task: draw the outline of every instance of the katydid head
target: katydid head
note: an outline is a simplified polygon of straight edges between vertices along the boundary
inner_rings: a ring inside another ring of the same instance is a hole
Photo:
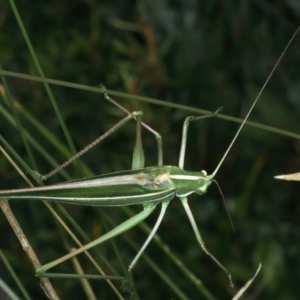
[[[202,170],[199,175],[199,180],[198,178],[199,185],[195,191],[193,192],[198,195],[204,195],[202,194],[206,193],[207,189],[211,184],[214,181],[210,175],[207,175],[207,172],[204,170]]]
[[[200,195],[204,194],[207,190],[208,186],[212,183],[212,181],[204,170],[200,172],[192,172],[186,171],[172,165],[170,172],[170,178],[175,186],[176,188],[176,196],[181,197],[185,197],[193,193]]]

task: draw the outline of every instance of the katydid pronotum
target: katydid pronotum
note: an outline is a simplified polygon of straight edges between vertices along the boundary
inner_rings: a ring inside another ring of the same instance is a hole
[[[143,211],[113,229],[94,241],[53,262],[44,265],[36,270],[37,276],[48,277],[46,271],[63,261],[106,241],[130,229],[149,216],[157,205],[161,203],[161,211],[152,231],[138,253],[129,265],[128,270],[131,271],[156,232],[162,220],[170,201],[176,196],[180,199],[193,228],[197,241],[206,254],[210,256],[228,276],[231,285],[233,285],[229,271],[211,254],[205,246],[187,201],[187,196],[193,193],[200,195],[204,194],[211,183],[244,125],[262,92],[286,50],[286,48],[271,72],[221,160],[212,174],[208,176],[205,171],[197,172],[190,172],[183,170],[188,126],[190,122],[202,117],[188,117],[184,123],[182,139],[178,166],[163,166],[161,145],[159,145],[159,166],[144,168],[144,157],[141,139],[142,112],[136,112],[130,113],[110,131],[105,136],[105,137],[134,117],[137,121],[137,129],[136,144],[133,156],[132,170],[120,172],[49,186],[32,188],[1,191],[0,198],[10,199],[39,200],[84,205],[107,206],[121,206],[139,204],[143,205]],[[83,154],[85,150],[67,162],[64,166]],[[106,99],[111,100],[107,93],[103,90]],[[97,143],[94,142],[86,148],[87,150]],[[61,170],[61,166],[57,170]]]

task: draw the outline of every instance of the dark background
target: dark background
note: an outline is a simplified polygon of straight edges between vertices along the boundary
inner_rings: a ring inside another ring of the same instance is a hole
[[[46,77],[93,86],[103,84],[109,89],[158,99],[213,111],[222,106],[224,114],[243,118],[284,48],[299,25],[300,7],[297,1],[109,1],[23,1],[16,4]],[[245,127],[216,177],[225,196],[236,230],[233,234],[216,185],[211,186],[206,196],[190,196],[190,205],[207,246],[232,274],[237,287],[242,286],[254,273],[261,261],[262,270],[250,289],[247,299],[298,299],[300,293],[299,284],[299,184],[274,180],[272,176],[299,171],[299,142],[291,138],[250,127]],[[300,92],[299,51],[300,39],[298,35],[279,66],[250,117],[253,121],[295,132],[299,129]],[[188,220],[179,201],[174,198],[158,233],[168,246],[206,286],[217,299],[230,299],[234,291],[230,289],[226,275],[199,249]],[[78,151],[122,118],[123,114],[104,101],[102,95],[58,86],[51,87]],[[214,118],[191,124],[189,133],[185,169],[196,171],[204,169],[211,174],[227,148],[238,126],[234,123]],[[51,217],[41,204],[11,201],[12,208],[43,264],[65,253],[60,236]],[[8,0],[0,3],[0,65],[5,70],[34,75],[38,75]],[[187,112],[120,98],[120,102],[130,110],[143,109],[145,122],[163,135],[165,165],[177,165],[182,125]],[[135,130],[133,121],[83,157],[97,175],[130,168]],[[19,103],[62,141],[66,143],[51,105],[41,83],[6,77],[11,94]],[[32,269],[3,214],[0,218],[0,245],[34,300],[45,298]],[[134,271],[136,286],[141,299],[178,299],[167,285],[141,260]],[[189,299],[206,299],[153,243],[145,251],[166,272]],[[92,207],[67,207],[74,217],[92,237],[96,238],[101,222]],[[28,164],[29,159],[18,133],[6,119],[0,116],[0,132]],[[0,159],[0,189],[24,186],[23,181],[1,154]],[[85,297],[77,280],[52,280],[62,299],[81,299]],[[144,144],[147,166],[155,165],[157,157],[155,139],[144,131]],[[24,118],[23,126],[61,163],[66,159],[49,145]],[[92,281],[99,299],[114,298],[104,281]],[[117,242],[126,265],[135,254],[123,239],[117,238]],[[34,150],[37,171],[45,173],[53,168]],[[136,228],[128,233],[140,246],[147,237]],[[19,294],[6,269],[0,262],[0,276]],[[108,210],[118,223],[125,218],[117,208]],[[76,168],[67,168],[73,179],[82,176]],[[103,246],[103,253],[114,263],[114,255]],[[152,226],[159,210],[146,223]],[[59,175],[48,182],[57,182],[65,180]]]

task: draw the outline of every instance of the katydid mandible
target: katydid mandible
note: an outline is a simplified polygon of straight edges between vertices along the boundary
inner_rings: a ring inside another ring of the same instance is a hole
[[[61,166],[50,173],[48,177],[60,170],[66,165],[83,154],[97,143],[105,138],[132,118],[137,119],[137,128],[136,143],[133,156],[132,170],[107,174],[48,186],[23,189],[7,190],[0,191],[0,198],[10,199],[43,200],[54,202],[96,206],[123,206],[139,204],[143,205],[143,211],[129,219],[97,239],[63,257],[36,269],[37,276],[48,277],[46,271],[63,261],[104,242],[130,229],[148,217],[157,205],[161,203],[161,212],[149,236],[138,253],[129,265],[128,270],[131,271],[156,232],[162,220],[170,201],[176,196],[180,199],[190,221],[197,240],[201,247],[229,277],[231,286],[233,286],[230,273],[207,249],[201,236],[188,203],[187,196],[193,193],[200,195],[204,194],[211,183],[244,125],[261,94],[289,45],[297,32],[296,32],[288,44],[275,65],[259,93],[225,153],[214,171],[211,175],[207,175],[206,171],[196,172],[184,171],[184,161],[188,127],[190,122],[204,117],[187,117],[184,123],[178,166],[162,166],[162,148],[159,142],[159,159],[158,166],[144,168],[144,156],[141,138],[142,112],[125,113],[129,114],[105,134]],[[112,101],[103,87],[104,96],[107,100]]]

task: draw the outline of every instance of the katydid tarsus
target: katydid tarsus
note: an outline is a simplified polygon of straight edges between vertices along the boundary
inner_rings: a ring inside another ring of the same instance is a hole
[[[132,170],[114,173],[48,186],[23,189],[5,190],[0,192],[0,198],[11,199],[38,200],[83,205],[106,206],[122,206],[139,204],[143,205],[143,211],[116,227],[99,238],[63,257],[40,267],[36,271],[37,276],[48,277],[46,271],[65,260],[104,242],[130,229],[149,216],[158,204],[161,204],[161,211],[151,233],[138,253],[129,265],[128,270],[131,271],[156,232],[162,220],[170,201],[176,196],[180,199],[190,221],[197,240],[201,247],[229,277],[230,284],[233,285],[230,273],[207,249],[201,236],[188,203],[187,196],[193,193],[200,195],[204,194],[214,178],[253,109],[266,85],[289,45],[297,32],[296,32],[290,41],[272,70],[226,151],[213,173],[209,176],[205,171],[197,172],[184,171],[184,162],[188,127],[190,122],[202,117],[188,117],[184,123],[178,166],[162,166],[162,147],[159,143],[159,159],[158,166],[145,168],[141,136],[142,112],[136,112],[130,113],[111,130],[99,139],[66,163],[63,167],[78,157],[131,119],[137,119],[137,127],[136,144],[133,156]],[[103,88],[104,95],[107,100],[111,99]],[[48,177],[57,172],[53,171]],[[58,166],[57,171],[62,170]]]

